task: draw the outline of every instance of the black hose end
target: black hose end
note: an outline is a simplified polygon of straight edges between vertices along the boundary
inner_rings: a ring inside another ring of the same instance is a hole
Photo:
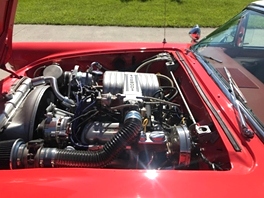
[[[15,161],[15,159],[11,159],[15,156],[11,153],[15,152],[13,151],[18,149],[15,148],[18,148],[20,144],[19,143],[19,142],[23,143],[23,140],[21,139],[16,139],[14,140],[10,140],[0,141],[0,169],[12,169],[13,165],[13,164]]]
[[[10,167],[10,156],[12,148],[13,145],[16,140],[9,140],[5,141],[1,141],[0,144],[0,169],[9,169]]]

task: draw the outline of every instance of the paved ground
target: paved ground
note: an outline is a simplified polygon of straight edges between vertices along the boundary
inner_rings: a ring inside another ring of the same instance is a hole
[[[107,42],[111,41],[146,42],[162,42],[164,37],[164,28],[146,28],[128,27],[90,26],[67,26],[45,25],[15,25],[14,32],[14,37],[13,41],[93,41],[91,42],[100,41]],[[167,42],[190,42],[190,38],[188,34],[190,28],[166,28],[165,33]],[[202,34],[202,38],[214,30],[211,28],[201,28]]]

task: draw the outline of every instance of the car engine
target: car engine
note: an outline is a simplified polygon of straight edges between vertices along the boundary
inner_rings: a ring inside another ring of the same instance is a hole
[[[35,70],[35,77],[24,77],[12,86],[10,92],[5,95],[4,109],[0,119],[0,126],[2,130],[0,134],[0,146],[1,160],[0,168],[7,168],[16,169],[20,168],[61,167],[143,169],[203,169],[201,163],[207,164],[205,169],[220,170],[227,170],[228,166],[220,160],[212,162],[201,152],[204,145],[213,145],[219,138],[213,126],[197,123],[185,97],[182,89],[173,75],[166,75],[159,73],[143,72],[142,68],[149,67],[152,62],[162,61],[166,68],[173,70],[181,66],[176,62],[169,53],[161,53],[153,58],[142,62],[135,71],[126,71],[108,70],[98,62],[92,62],[85,71],[81,71],[79,66],[75,65],[71,70],[66,71],[58,62]]]

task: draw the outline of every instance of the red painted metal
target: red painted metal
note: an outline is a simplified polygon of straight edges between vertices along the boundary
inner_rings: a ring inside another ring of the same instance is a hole
[[[257,136],[248,141],[241,136],[235,114],[230,102],[192,54],[185,51],[190,45],[189,44],[159,43],[55,43],[13,43],[13,55],[10,60],[11,65],[14,65],[18,75],[23,75],[31,68],[42,64],[50,60],[59,60],[65,57],[69,57],[86,56],[92,54],[106,53],[111,51],[111,53],[140,51],[144,52],[156,50],[157,51],[167,51],[175,55],[175,51],[179,52],[186,62],[207,97],[232,133],[241,148],[241,152],[235,152],[234,149],[216,120],[212,114],[211,117],[228,152],[231,164],[231,169],[227,171],[154,170],[131,170],[109,169],[87,169],[71,168],[7,170],[0,170],[0,197],[102,197],[216,197],[263,197],[264,171],[263,144]],[[0,82],[0,93],[7,92],[16,78],[6,78]],[[4,26],[0,23],[0,32],[2,29],[4,33],[0,36],[1,41],[6,38],[4,35],[11,35],[10,22],[8,26]],[[4,51],[5,47],[0,50],[0,54],[6,54],[1,59],[1,65],[7,61],[6,57],[9,57],[10,51]],[[17,1],[10,1],[3,1],[8,5],[16,5]],[[8,7],[7,12],[12,19],[12,8]],[[6,7],[0,7],[0,12],[4,12]],[[12,39],[9,37],[8,43]],[[209,150],[205,152],[214,152]]]
[[[15,71],[22,67],[27,65],[30,63],[34,63],[38,62],[43,59],[50,59],[54,57],[63,57],[68,55],[77,54],[81,55],[94,53],[104,52],[108,52],[114,50],[118,51],[123,52],[134,50],[141,50],[142,52],[153,49],[157,50],[174,49],[187,49],[191,44],[167,43],[166,44],[160,43],[136,43],[126,42],[128,43],[122,42],[103,42],[105,43],[99,42],[21,42],[17,43],[13,43],[13,47],[12,56],[10,60],[9,59],[10,64],[15,66]]]
[[[261,176],[264,170],[257,166],[246,172],[235,171],[219,172],[205,171],[201,172],[197,171],[162,171],[146,170],[142,171],[128,170],[83,169],[43,169],[23,170],[1,171],[0,186],[1,196],[6,197],[97,197],[186,197],[248,197],[263,197],[263,179]]]
[[[229,154],[231,165],[231,170],[227,171],[192,171],[176,170],[172,171],[160,170],[149,170],[87,169],[79,169],[75,168],[71,169],[62,168],[50,169],[32,169],[5,171],[0,171],[0,194],[13,197],[30,197],[34,196],[43,197],[77,197],[81,196],[112,197],[173,197],[177,196],[192,197],[196,196],[203,197],[217,197],[232,196],[249,197],[247,196],[260,197],[263,195],[262,188],[263,180],[261,176],[264,170],[264,161],[262,156],[263,143],[256,137],[247,142],[239,133],[239,129],[233,109],[230,104],[230,102],[206,73],[197,60],[193,59],[191,54],[186,55],[184,45],[179,46],[182,48],[176,49],[177,44],[171,44],[165,48],[174,54],[176,50],[184,57],[205,93],[219,113],[221,117],[233,134],[241,147],[241,152],[235,152],[229,141],[223,132],[220,132],[221,139],[223,140]],[[40,45],[25,45],[31,50],[39,48],[44,49],[48,55],[39,60],[33,61],[37,64],[47,61],[49,58],[59,56],[63,57],[72,54],[100,53],[103,51],[119,52],[120,48],[120,44],[115,43],[92,45],[88,43],[77,45],[82,49],[77,52],[71,49],[75,46],[70,44],[65,44],[67,51],[62,53],[56,46],[58,45],[52,43]],[[162,49],[159,44],[135,44],[131,45],[127,44],[125,50],[136,50],[143,46],[147,46],[144,50]],[[2,91],[8,90],[14,79],[9,78],[1,82]],[[18,70],[18,74],[23,74],[27,68],[23,68]],[[95,50],[86,51],[88,46]],[[60,53],[53,54],[53,50],[58,50]],[[216,125],[218,131],[222,131],[221,127]],[[25,47],[24,43],[16,46]],[[34,64],[27,67],[34,67]],[[25,54],[29,51],[25,50]]]
[[[17,0],[10,0],[8,1],[4,0],[6,1],[1,1],[0,6],[0,67],[4,68],[7,62],[11,55],[12,49],[12,42],[13,26],[16,8],[17,4]]]

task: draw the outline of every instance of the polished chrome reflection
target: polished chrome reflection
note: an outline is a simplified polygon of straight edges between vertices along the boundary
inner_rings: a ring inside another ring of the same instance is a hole
[[[201,31],[199,25],[195,25],[189,32],[189,36],[191,37],[192,41],[193,44],[198,43],[196,42],[200,39]]]

